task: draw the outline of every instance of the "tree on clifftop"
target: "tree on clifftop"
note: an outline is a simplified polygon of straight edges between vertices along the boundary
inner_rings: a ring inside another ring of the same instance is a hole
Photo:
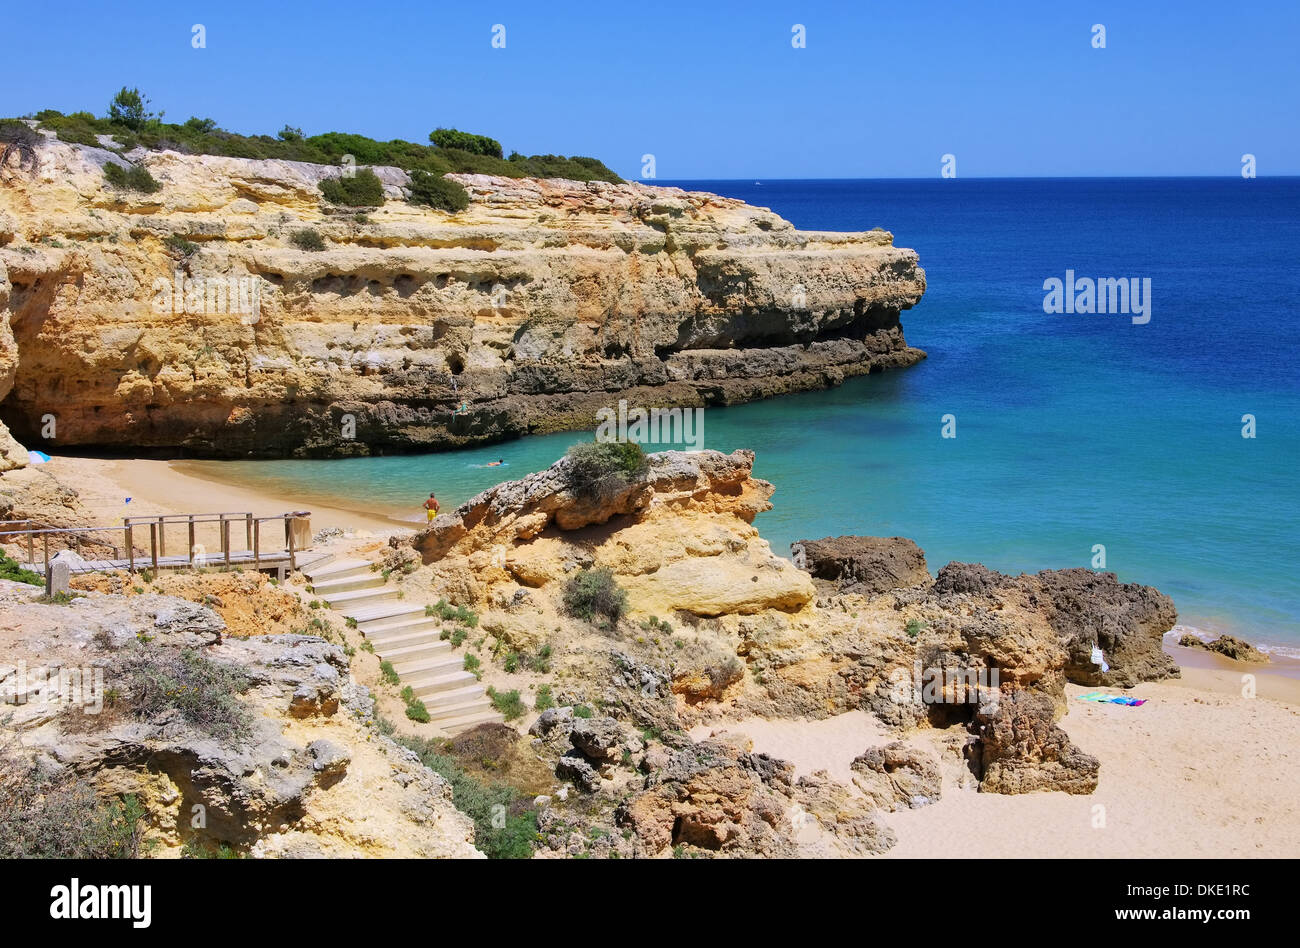
[[[489,137],[460,131],[455,129],[437,128],[429,136],[431,142],[441,148],[448,148],[499,159],[503,156],[502,146],[499,142]]]
[[[134,131],[139,131],[149,122],[162,116],[149,112],[146,107],[150,101],[147,97],[142,95],[138,88],[129,89],[124,86],[113,98],[108,109],[108,118]]]

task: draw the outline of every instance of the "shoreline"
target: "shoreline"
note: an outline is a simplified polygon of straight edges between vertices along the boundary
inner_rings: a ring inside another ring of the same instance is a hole
[[[139,459],[108,459],[57,455],[37,469],[78,490],[80,503],[105,523],[119,522],[122,516],[145,516],[169,513],[199,513],[246,510],[258,516],[310,509],[312,533],[328,528],[383,533],[414,529],[415,523],[407,523],[382,515],[370,514],[239,485],[178,469],[174,461]]]
[[[207,463],[182,460],[116,459],[59,455],[37,469],[70,482],[80,493],[83,504],[96,509],[105,520],[113,523],[125,514],[126,507],[119,502],[113,514],[114,497],[132,495],[131,515],[144,516],[160,513],[206,512],[210,508],[249,510],[257,514],[278,513],[296,509],[310,509],[312,516],[312,532],[335,527],[350,533],[390,533],[420,529],[419,519],[402,520],[388,512],[368,513],[336,503],[318,502],[310,497],[294,499],[280,492],[242,486],[227,478],[214,477]],[[1253,640],[1250,644],[1271,651],[1269,664],[1237,662],[1212,652],[1177,645],[1177,637],[1185,631],[1203,631],[1180,623],[1164,638],[1163,649],[1184,669],[1196,669],[1237,676],[1250,673],[1267,679],[1280,678],[1300,683],[1300,658],[1277,652],[1277,644]]]

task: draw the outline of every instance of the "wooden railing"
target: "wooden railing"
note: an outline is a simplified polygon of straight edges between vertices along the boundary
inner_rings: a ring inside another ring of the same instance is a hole
[[[134,573],[138,562],[157,570],[161,559],[166,559],[166,527],[184,526],[187,539],[186,566],[209,565],[212,561],[196,542],[196,528],[205,524],[217,524],[220,547],[217,563],[232,566],[231,528],[234,523],[244,527],[246,546],[238,561],[240,565],[248,562],[246,554],[251,552],[254,568],[260,568],[264,555],[279,561],[281,552],[287,552],[289,569],[296,569],[296,558],[300,548],[294,535],[295,522],[311,518],[309,511],[298,511],[267,517],[256,517],[249,512],[201,514],[172,514],[124,518],[121,526],[99,527],[31,527],[32,521],[0,521],[0,541],[21,544],[25,541],[28,566],[36,564],[36,545],[39,537],[44,567],[48,570],[51,554],[51,541],[72,540],[72,545],[65,542],[64,547],[79,553],[82,542],[94,543],[112,549],[112,559]],[[262,524],[278,521],[284,525],[284,545],[275,544],[273,552],[262,548]],[[86,534],[114,534],[122,532],[124,557],[118,556],[119,548],[115,543],[98,541]],[[136,553],[136,530],[148,532],[148,553]],[[11,526],[25,526],[29,529],[6,529]]]

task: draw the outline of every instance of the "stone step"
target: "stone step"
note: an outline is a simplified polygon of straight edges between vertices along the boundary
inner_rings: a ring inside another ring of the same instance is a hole
[[[486,723],[504,723],[504,716],[495,710],[467,716],[460,719],[440,722],[436,725],[446,733],[453,736],[478,725]]]
[[[468,686],[479,683],[473,674],[465,671],[450,671],[445,673],[418,678],[403,682],[403,686],[410,685],[415,696],[423,699],[427,696]]]
[[[373,589],[363,589],[350,592],[342,592],[321,597],[333,608],[342,611],[355,608],[359,609],[386,602],[399,601],[399,590],[382,585]]]
[[[397,660],[385,653],[384,658],[393,664],[394,668],[403,679],[412,681],[424,679],[436,674],[441,674],[446,671],[463,670],[464,661],[462,656],[449,648],[442,653],[420,658]]]
[[[358,559],[336,559],[331,556],[328,560],[311,564],[302,571],[313,584],[342,578],[370,573],[372,565],[370,561]]]
[[[484,711],[491,711],[495,710],[488,701],[480,697],[481,699],[455,704],[432,707],[425,705],[430,714],[432,723],[448,720],[453,720]]]
[[[405,620],[388,624],[382,623],[370,626],[365,634],[378,646],[381,642],[387,643],[400,637],[405,638],[415,634],[432,634],[435,638],[439,636],[442,627],[436,619],[425,617],[422,612],[418,618],[411,620]]]
[[[384,660],[391,661],[400,673],[402,663],[410,663],[417,660],[448,654],[452,651],[450,644],[434,637],[423,636],[421,641],[414,641],[395,647],[385,645],[382,649],[376,646],[376,653]]]
[[[432,715],[435,708],[463,705],[486,700],[484,686],[477,682],[470,686],[434,693],[422,699]]]
[[[368,634],[372,628],[382,625],[392,625],[407,620],[424,617],[424,605],[407,605],[400,602],[388,602],[365,608],[339,610],[346,616],[355,620],[357,628]]]
[[[352,576],[313,583],[311,588],[312,594],[318,597],[324,597],[339,593],[355,591],[371,588],[382,587],[386,582],[379,573],[365,573]]]

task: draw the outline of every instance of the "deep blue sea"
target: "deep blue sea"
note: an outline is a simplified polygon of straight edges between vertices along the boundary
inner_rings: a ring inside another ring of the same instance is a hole
[[[1253,641],[1300,648],[1300,247],[1300,178],[1216,179],[989,179],[658,182],[720,193],[773,209],[803,230],[891,230],[898,246],[916,249],[929,279],[925,297],[902,317],[907,340],[930,354],[917,368],[852,380],[841,388],[705,412],[705,447],[757,450],[756,474],[775,483],[774,507],[756,525],[783,556],[792,540],[842,534],[903,535],[921,544],[933,572],[950,560],[977,561],[1006,572],[1093,565],[1095,544],[1105,547],[1105,566],[1124,580],[1151,584],[1173,597],[1183,623],[1208,633],[1231,632]],[[220,474],[361,509],[408,510],[413,518],[429,489],[453,505],[498,481],[545,467],[583,435],[574,432],[450,454],[329,461],[220,462]],[[1068,268],[1078,277],[1151,279],[1150,322],[1136,326],[1128,315],[1044,313],[1045,279],[1064,279]],[[956,438],[941,438],[941,418],[956,418]],[[1243,415],[1255,416],[1256,437],[1243,438]],[[501,456],[506,468],[479,466]]]

